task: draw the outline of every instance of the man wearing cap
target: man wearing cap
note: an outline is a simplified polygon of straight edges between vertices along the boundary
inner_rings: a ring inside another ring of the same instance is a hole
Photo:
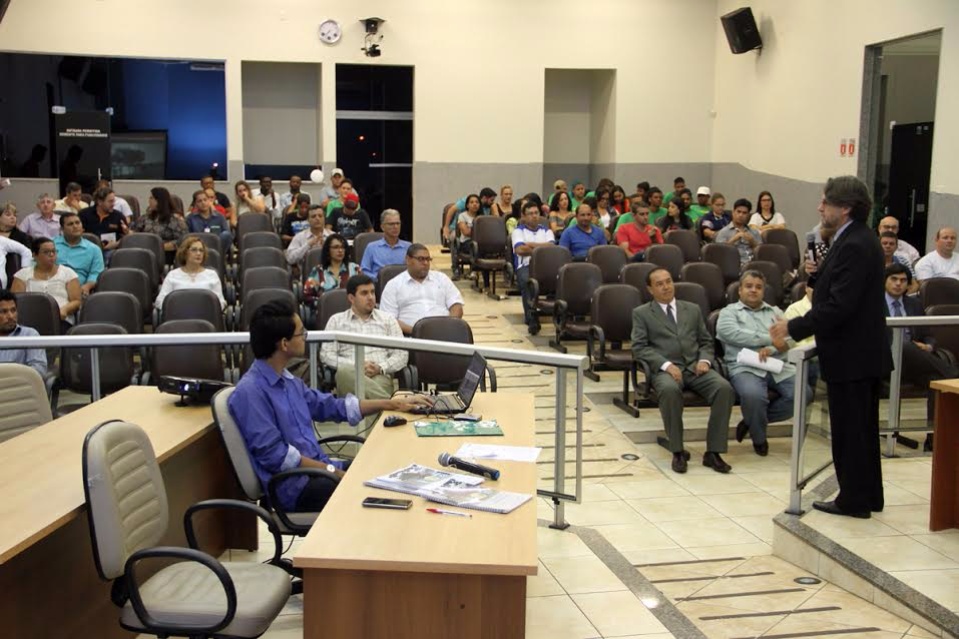
[[[366,211],[359,208],[359,200],[355,193],[347,193],[343,195],[344,201],[343,205],[333,209],[332,214],[327,215],[327,225],[329,229],[342,235],[346,239],[351,241],[361,233],[373,230],[372,224]],[[344,180],[343,184],[350,184]]]
[[[325,209],[331,200],[336,200],[339,196],[338,190],[341,183],[344,178],[344,171],[340,168],[334,168],[331,174],[331,184],[323,188],[321,195],[321,204]]]
[[[690,206],[687,212],[687,214],[695,224],[705,215],[710,212],[710,205],[711,189],[707,186],[700,186],[697,191],[697,203]]]
[[[336,199],[329,200],[325,208],[326,215],[328,220],[334,211],[343,206],[347,195],[353,195],[356,199],[359,209],[359,199],[353,187],[352,181],[346,178],[342,178],[337,189],[338,195]]]

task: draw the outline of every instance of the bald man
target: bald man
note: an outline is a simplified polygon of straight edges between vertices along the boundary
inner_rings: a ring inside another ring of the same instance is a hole
[[[929,279],[947,277],[959,280],[959,255],[955,252],[957,241],[957,232],[955,228],[949,227],[943,227],[938,230],[935,237],[936,248],[917,262],[915,266],[916,278],[921,281]]]
[[[907,242],[903,241],[902,239],[898,239],[898,246],[895,255],[903,259],[911,266],[915,264],[920,259],[921,255],[917,249]],[[899,228],[899,223],[898,219],[892,216],[886,216],[880,220],[878,228],[878,233],[890,232],[895,233],[898,238]]]

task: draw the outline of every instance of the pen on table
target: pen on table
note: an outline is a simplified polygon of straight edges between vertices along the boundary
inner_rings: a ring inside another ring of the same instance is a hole
[[[442,509],[432,508],[427,508],[426,510],[431,513],[445,515],[451,515],[471,518],[473,516],[469,513],[465,513],[454,511]]]

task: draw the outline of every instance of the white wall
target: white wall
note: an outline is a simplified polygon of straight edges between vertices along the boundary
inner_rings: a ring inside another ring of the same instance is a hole
[[[243,161],[248,164],[312,164],[321,160],[320,77],[320,65],[310,64],[242,62],[243,145]]]

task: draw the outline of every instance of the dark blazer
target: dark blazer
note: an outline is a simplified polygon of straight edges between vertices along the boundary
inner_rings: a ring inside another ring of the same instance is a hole
[[[905,315],[910,317],[915,316],[925,316],[924,310],[918,298],[905,295],[901,299]],[[924,327],[914,327],[910,329],[912,340],[922,342],[926,344],[934,346],[934,340],[929,329]],[[883,305],[884,317],[890,317],[889,309],[884,295],[883,300]],[[891,329],[887,329],[887,333],[891,345]]]
[[[713,339],[707,331],[699,304],[676,300],[677,316],[677,326],[670,323],[659,303],[651,301],[634,309],[632,315],[633,326],[631,338],[634,359],[646,361],[654,372],[659,370],[667,360],[684,370],[694,372],[697,362],[704,359],[712,364],[714,357]]]
[[[884,260],[878,237],[863,222],[853,221],[830,248],[815,277],[812,308],[805,316],[793,319],[788,323],[789,335],[798,341],[814,334],[823,378],[828,382],[847,382],[885,377],[892,369],[891,351],[885,324]]]

